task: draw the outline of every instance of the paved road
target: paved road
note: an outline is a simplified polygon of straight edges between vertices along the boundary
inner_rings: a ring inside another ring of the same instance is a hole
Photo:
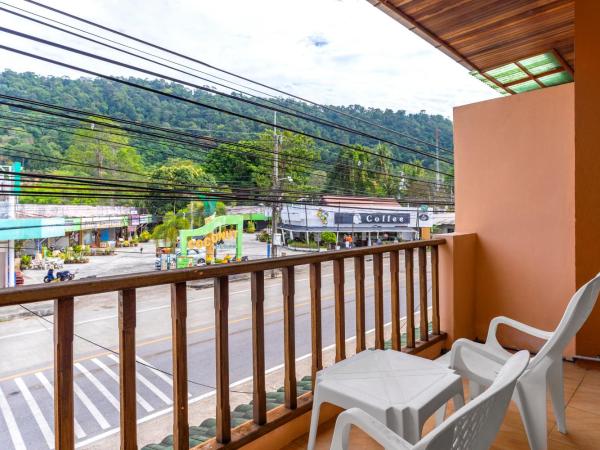
[[[155,262],[155,245],[153,241],[141,244],[137,247],[123,248],[117,248],[114,255],[106,256],[89,256],[90,262],[85,264],[73,264],[65,265],[64,269],[73,271],[78,270],[77,278],[97,277],[136,273],[153,270]],[[258,259],[267,257],[267,248],[266,243],[259,242],[254,234],[243,233],[243,254],[251,259]],[[24,270],[25,285],[41,284],[46,273],[42,270]],[[218,249],[218,257],[223,258],[226,254],[235,255],[235,248],[231,242],[227,242],[225,247]],[[287,249],[281,250],[289,255],[303,253]]]
[[[53,449],[52,366],[52,339],[48,324],[40,324],[40,320],[31,318],[12,321],[0,326],[0,346],[3,350],[0,378],[0,436],[6,436],[7,449]],[[77,439],[79,443],[97,440],[119,426],[118,356],[76,338],[75,394]],[[188,333],[189,389],[192,398],[212,391],[215,383],[215,370],[212,290],[189,290]],[[138,311],[137,348],[138,361],[171,373],[171,351],[170,328],[168,290],[140,290]],[[230,286],[230,379],[232,383],[252,375],[251,327],[249,283],[243,280]],[[112,349],[118,348],[114,295],[109,298],[94,295],[94,302],[79,303],[76,313],[76,333]],[[138,419],[158,414],[172,404],[171,377],[138,363],[137,373]],[[281,280],[267,278],[265,285],[265,315],[266,368],[277,366],[283,363],[283,314],[281,300]],[[296,280],[296,357],[310,353],[310,297],[306,268],[298,268]],[[323,346],[334,344],[334,314],[331,266],[324,263],[322,288]],[[353,274],[352,263],[348,261],[346,277],[346,336],[353,337],[355,328]],[[367,329],[374,327],[371,264],[366,264]],[[384,279],[385,321],[390,321],[388,274]],[[88,306],[92,303],[100,304],[103,311]],[[418,284],[414,290],[418,296]]]

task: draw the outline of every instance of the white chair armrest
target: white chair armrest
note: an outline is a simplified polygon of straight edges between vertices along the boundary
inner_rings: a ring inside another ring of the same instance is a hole
[[[341,413],[338,417],[335,426],[334,434],[330,450],[347,450],[350,430],[352,425],[356,426],[360,428],[386,449],[409,450],[413,449],[413,446],[373,417],[359,408],[351,408]]]
[[[497,329],[500,324],[506,325],[532,336],[545,340],[549,340],[554,333],[535,328],[504,316],[500,316],[493,319],[490,324],[486,341],[486,344],[491,344],[500,346],[497,339]]]
[[[450,366],[451,369],[455,369],[460,359],[460,354],[463,348],[467,348],[472,351],[500,364],[505,365],[506,359],[501,357],[496,353],[487,349],[486,346],[467,339],[461,338],[454,342],[451,349]]]

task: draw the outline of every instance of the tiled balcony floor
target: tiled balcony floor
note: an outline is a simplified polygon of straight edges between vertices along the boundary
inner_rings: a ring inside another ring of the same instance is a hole
[[[567,404],[567,420],[568,434],[564,435],[557,431],[551,410],[551,406],[548,399],[549,450],[600,450],[600,370],[587,370],[570,363],[564,363],[564,378],[565,400]],[[493,447],[494,450],[525,450],[529,449],[524,429],[516,406],[512,403]],[[350,440],[350,449],[357,450],[382,448],[359,430],[353,428]],[[334,420],[322,425],[320,429],[316,449],[321,450],[329,449],[334,426]],[[298,450],[306,448],[307,434],[284,447],[288,450]],[[426,426],[426,431],[432,429],[429,422]]]

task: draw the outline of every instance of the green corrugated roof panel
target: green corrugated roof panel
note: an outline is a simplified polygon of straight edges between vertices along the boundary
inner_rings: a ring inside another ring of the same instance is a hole
[[[561,65],[554,55],[551,52],[546,53],[521,60],[519,63],[525,67],[531,74],[536,75],[555,69],[560,68]]]
[[[520,93],[538,89],[541,87],[547,87],[572,82],[573,78],[568,71],[565,70],[538,78],[543,85],[541,86],[526,73],[527,71],[535,77],[547,72],[563,68],[562,64],[554,53],[550,52],[541,54],[526,58],[514,63],[507,64],[501,67],[489,70],[485,72],[485,76],[477,71],[470,72],[470,74],[503,95],[508,95],[507,89],[515,93]],[[510,84],[510,88],[504,89],[501,85]],[[496,84],[488,78],[495,80],[499,84]],[[523,67],[525,70],[521,69],[519,65]]]
[[[501,67],[484,72],[489,76],[495,79],[502,84],[506,84],[515,81],[528,78],[528,75],[515,64],[511,63]]]
[[[539,84],[535,81],[533,80],[529,80],[522,83],[517,84],[510,87],[514,92],[519,93],[535,90],[540,88]]]
[[[543,83],[545,87],[546,86],[553,86],[566,83],[573,81],[573,78],[567,70],[562,72],[556,73],[539,78],[539,81]]]
[[[508,93],[506,90],[495,84],[476,71],[471,71],[470,74],[480,81],[484,83],[490,87],[503,95],[508,95]]]

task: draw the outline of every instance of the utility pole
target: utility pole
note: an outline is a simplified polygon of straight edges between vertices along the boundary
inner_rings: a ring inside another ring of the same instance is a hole
[[[190,228],[193,229],[194,229],[194,218],[193,203],[193,199],[190,203]]]
[[[439,156],[439,136],[440,132],[439,128],[436,127],[435,131],[436,157],[436,191],[440,192],[439,191],[441,181],[440,177]]]
[[[279,137],[277,133],[277,112],[274,112],[274,124],[273,131],[274,147],[273,170],[272,189],[274,194],[277,195],[277,200],[272,205],[271,252],[271,258],[277,258],[277,247],[275,243],[275,237],[277,234],[277,228],[279,217],[279,142]],[[273,269],[271,272],[271,278],[275,278],[276,274]]]

